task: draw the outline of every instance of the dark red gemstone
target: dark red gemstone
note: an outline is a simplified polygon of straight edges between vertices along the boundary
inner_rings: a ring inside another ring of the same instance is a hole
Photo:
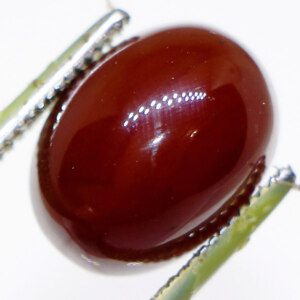
[[[273,116],[270,96],[262,74],[250,56],[236,44],[227,38],[205,29],[193,28],[176,28],[159,32],[132,42],[93,67],[69,93],[64,102],[57,103],[49,118],[41,135],[38,158],[38,170],[40,186],[44,201],[50,213],[82,248],[93,255],[128,260],[157,260],[176,255],[202,241],[229,221],[242,203],[247,201],[264,168],[266,152],[272,129]]]

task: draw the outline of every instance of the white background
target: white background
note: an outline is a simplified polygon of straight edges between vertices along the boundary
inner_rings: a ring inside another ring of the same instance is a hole
[[[41,299],[72,300],[97,299],[138,300],[149,299],[164,282],[186,261],[190,254],[162,265],[139,272],[115,273],[104,271],[92,272],[87,263],[85,268],[70,260],[53,245],[38,223],[32,204],[31,171],[39,132],[43,122],[43,117],[0,163],[0,300],[34,300]],[[204,25],[216,28],[236,39],[250,51],[262,67],[271,85],[277,101],[280,119],[279,134],[273,163],[279,166],[290,164],[300,174],[300,149],[299,145],[300,127],[300,5],[298,0],[277,1],[273,0],[221,0],[217,1],[189,0],[164,1],[160,0],[115,0],[115,5],[125,9],[132,15],[132,21],[123,36],[167,25],[189,23]],[[106,11],[105,0],[44,0],[8,1],[0,0],[0,108],[9,102],[80,34]],[[252,237],[250,242],[239,252],[231,258],[195,297],[195,299],[267,300],[286,299],[293,300],[300,299],[300,201],[299,192],[293,191]]]

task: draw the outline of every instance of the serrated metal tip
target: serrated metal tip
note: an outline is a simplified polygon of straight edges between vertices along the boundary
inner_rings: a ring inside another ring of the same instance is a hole
[[[122,30],[125,24],[129,22],[130,18],[129,14],[120,9],[114,9],[100,19],[90,28],[56,60],[60,62],[57,67],[50,72],[46,70],[36,81],[39,86],[29,87],[18,97],[22,97],[23,105],[18,108],[14,116],[11,116],[0,128],[0,159],[6,151],[10,149],[15,139],[28,128],[45,109],[49,104],[58,99],[58,97],[76,78],[83,71],[93,62],[100,60],[102,56],[114,47],[111,44],[112,38]]]
[[[213,246],[218,242],[220,238],[230,227],[240,217],[236,216],[231,219],[229,224],[221,228],[218,233],[215,234],[205,241],[198,249],[193,255],[187,263],[178,271],[176,275],[172,276],[163,287],[159,289],[159,290],[152,299],[163,299],[159,297],[169,288],[169,287],[195,260],[200,258],[205,253]],[[295,187],[300,189],[300,185],[295,185],[296,175],[290,165],[286,167],[280,168],[275,167],[272,175],[268,177],[267,181],[257,186],[251,198],[251,202],[250,206],[265,192],[273,185],[279,182],[285,182],[291,184]],[[241,211],[246,208],[246,206],[241,207]]]
[[[288,166],[280,168],[278,168],[278,170],[277,174],[270,177],[269,180],[269,186],[274,183],[279,182],[286,182],[291,184],[295,184],[296,179],[296,175],[290,165],[288,165]]]
[[[123,22],[124,22],[128,23],[130,19],[130,15],[128,13],[121,9],[115,9],[111,11],[111,14],[116,14],[114,15],[119,16],[122,21]]]

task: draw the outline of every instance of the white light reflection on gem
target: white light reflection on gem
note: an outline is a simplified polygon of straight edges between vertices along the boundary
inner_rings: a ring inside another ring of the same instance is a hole
[[[161,134],[152,140],[151,144],[154,146],[155,145],[157,145],[161,142],[165,135],[163,132],[162,134]]]
[[[168,109],[170,110],[180,106],[188,105],[189,102],[197,100],[202,101],[207,97],[207,93],[199,91],[199,86],[197,89],[198,91],[193,92],[191,91],[179,92],[175,92],[170,95],[164,95],[158,100],[151,100],[143,105],[137,108],[137,110],[130,112],[124,121],[122,126],[127,127],[131,124],[135,124],[140,117],[147,117],[151,115],[151,114],[155,114],[155,111],[169,108]],[[154,143],[155,145],[156,140],[155,139]],[[158,136],[162,139],[163,137]],[[158,142],[161,140],[157,140]]]
[[[163,132],[160,130],[159,130],[154,133],[154,138],[147,144],[146,149],[151,151],[151,155],[153,162],[154,164],[155,162],[155,158],[158,151],[161,143],[166,136],[167,132]]]
[[[204,100],[206,98],[207,94],[205,92],[201,92],[201,94],[200,92],[196,99],[199,100]]]
[[[89,263],[89,264],[99,267],[100,265],[101,264],[96,261],[88,257],[83,254],[81,254],[82,259]]]
[[[191,138],[193,138],[196,134],[197,136],[198,131],[199,130],[195,130],[191,132],[190,137]]]
[[[134,114],[135,113],[131,112],[128,117],[129,119],[133,117]]]
[[[61,108],[56,117],[56,121],[53,126],[53,130],[56,129],[56,128],[58,125],[63,115],[63,114],[67,107],[67,103],[64,103],[61,107]]]

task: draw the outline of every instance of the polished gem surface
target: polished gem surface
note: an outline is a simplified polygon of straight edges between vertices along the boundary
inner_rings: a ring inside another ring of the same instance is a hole
[[[248,54],[236,44],[227,38],[205,29],[185,27],[169,29],[138,39],[110,56],[87,72],[82,79],[69,93],[63,102],[57,103],[43,130],[39,144],[38,163],[38,172],[41,191],[46,207],[54,218],[85,251],[94,255],[127,260],[157,260],[176,255],[200,242],[227,222],[235,212],[239,202],[247,200],[263,170],[272,128],[273,116],[270,96],[261,72]]]

